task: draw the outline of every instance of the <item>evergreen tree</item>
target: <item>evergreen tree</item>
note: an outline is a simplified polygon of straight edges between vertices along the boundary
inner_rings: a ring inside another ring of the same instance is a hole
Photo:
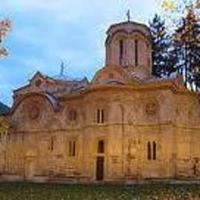
[[[181,22],[174,35],[174,40],[177,48],[176,48],[179,59],[178,68],[179,68],[179,72],[184,76],[185,86],[190,88],[190,89],[194,90],[194,86],[199,87],[200,87],[200,65],[200,25],[196,15],[195,16],[194,10],[193,8],[189,8],[187,14],[181,21]]]
[[[171,74],[176,73],[177,73],[177,68],[178,70],[177,66],[178,60],[177,48],[174,43],[172,38],[170,36],[170,38],[166,54],[165,61],[165,71],[164,75],[168,77],[170,77]]]
[[[0,116],[4,115],[8,113],[10,109],[9,107],[0,102]]]
[[[149,24],[150,24],[151,37],[152,41],[152,62],[153,60],[152,74],[159,77],[164,77],[168,76],[169,77],[172,73],[176,71],[175,67],[177,62],[176,57],[174,53],[174,48],[171,42],[170,37],[167,33],[165,25],[165,21],[161,19],[161,17],[156,14],[153,19]]]

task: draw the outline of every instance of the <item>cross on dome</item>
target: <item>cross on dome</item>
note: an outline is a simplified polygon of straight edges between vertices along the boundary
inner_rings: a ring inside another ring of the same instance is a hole
[[[129,22],[131,18],[131,14],[129,9],[127,12],[127,21]]]

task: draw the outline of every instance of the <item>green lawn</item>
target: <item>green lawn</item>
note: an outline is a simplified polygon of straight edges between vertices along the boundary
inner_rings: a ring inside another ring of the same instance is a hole
[[[143,185],[121,186],[117,185],[113,186],[109,185],[67,185],[45,184],[17,183],[0,183],[0,200],[141,200],[186,200],[191,199],[196,200],[200,200],[200,185],[195,184],[187,185],[189,184],[181,185],[173,185],[159,184]]]

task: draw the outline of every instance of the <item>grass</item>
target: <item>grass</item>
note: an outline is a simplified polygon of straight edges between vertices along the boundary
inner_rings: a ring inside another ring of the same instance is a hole
[[[22,183],[0,183],[0,200],[191,200],[200,200],[200,184],[171,185],[164,184],[138,185],[127,186],[111,185],[68,185],[44,184]]]

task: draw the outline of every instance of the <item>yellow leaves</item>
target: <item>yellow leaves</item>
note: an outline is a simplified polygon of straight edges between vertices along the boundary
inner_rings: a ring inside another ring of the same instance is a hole
[[[162,3],[162,8],[165,9],[163,10],[168,12],[169,11],[175,11],[176,9],[176,5],[175,1],[171,0],[164,0]]]
[[[0,135],[4,134],[2,135],[7,134],[9,127],[9,125],[3,117],[0,117]]]
[[[196,3],[195,7],[198,9],[200,9],[200,0],[197,0]]]

